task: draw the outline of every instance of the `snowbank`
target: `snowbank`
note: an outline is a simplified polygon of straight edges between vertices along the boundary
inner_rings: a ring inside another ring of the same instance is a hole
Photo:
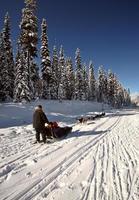
[[[25,104],[17,103],[6,103],[0,104],[0,128],[4,128],[8,127],[25,125],[33,123],[32,122],[32,115],[34,111],[34,107],[39,104],[41,104],[46,114],[51,121],[62,121],[67,123],[69,122],[70,123],[75,121],[76,117],[87,114],[87,113],[92,112],[101,112],[103,108],[104,109],[108,109],[108,107],[109,106],[98,103],[86,102],[85,100],[84,102],[80,101],[64,101],[61,103],[58,101],[54,101],[38,100],[33,102]]]

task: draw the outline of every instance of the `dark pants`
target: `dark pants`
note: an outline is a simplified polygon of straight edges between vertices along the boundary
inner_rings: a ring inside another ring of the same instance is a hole
[[[39,143],[40,141],[40,134],[41,134],[43,142],[46,142],[46,135],[44,130],[37,130],[36,128],[36,139]]]

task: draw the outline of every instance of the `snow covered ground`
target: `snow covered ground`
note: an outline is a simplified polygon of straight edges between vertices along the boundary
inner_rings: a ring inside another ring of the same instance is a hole
[[[139,200],[139,110],[126,110],[112,111],[103,105],[97,103],[79,102],[65,102],[61,103],[53,101],[42,101],[40,102],[35,102],[26,105],[10,103],[0,105],[0,193],[0,199],[3,200],[28,200],[30,199],[41,200],[45,199],[50,200]],[[47,115],[51,121],[58,121],[60,126],[68,125],[73,127],[72,132],[64,139],[48,144],[32,144],[35,140],[35,134],[31,123],[34,106],[38,104],[42,104]],[[87,115],[102,111],[102,106],[105,110],[107,115],[94,121],[89,121],[83,124],[78,124],[76,118],[82,115]]]

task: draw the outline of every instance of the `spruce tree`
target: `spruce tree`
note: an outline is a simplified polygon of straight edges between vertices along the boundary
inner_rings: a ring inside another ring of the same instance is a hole
[[[114,86],[114,93],[113,106],[116,108],[120,108],[120,103],[121,105],[120,100],[120,88],[121,90],[119,82],[115,74],[114,75],[114,80],[113,78]]]
[[[92,63],[92,61],[90,61],[89,66],[88,82],[89,86],[89,99],[90,101],[94,101],[96,98],[96,82],[94,72],[94,67]]]
[[[125,91],[127,91],[127,105],[130,106],[131,104],[131,98],[130,93],[130,89],[129,88]]]
[[[103,67],[104,66],[100,66],[98,70],[98,101],[101,102],[107,102],[107,91],[108,93],[107,88],[107,75]]]
[[[115,73],[114,75],[113,81],[114,85],[114,96],[112,106],[116,108],[119,108],[123,106],[124,104],[124,90]]]
[[[21,62],[20,55],[21,57],[20,46],[19,42],[18,40],[17,47],[17,51],[15,61],[15,73],[14,88],[14,102],[20,102],[20,94],[19,89],[21,78],[22,77],[18,74],[20,74]]]
[[[108,87],[107,85],[108,93],[108,103],[113,106],[114,106],[114,101],[115,87],[115,78],[114,74],[110,69],[108,72]]]
[[[30,88],[28,86],[28,76],[29,76],[27,68],[28,68],[28,63],[25,52],[22,49],[20,52],[19,48],[17,53],[16,60],[16,68],[15,66],[16,71],[14,91],[14,101],[17,102],[26,102],[31,100],[32,98],[30,94]]]
[[[86,64],[84,64],[83,67],[83,93],[82,100],[88,100],[89,90],[88,80],[88,76]]]
[[[123,88],[123,95],[124,97],[123,106],[130,106],[131,104],[131,100],[130,93],[129,89],[127,89]]]
[[[100,66],[98,70],[98,102],[103,102],[104,100],[103,86],[104,74],[103,66]]]
[[[42,44],[41,49],[41,60],[42,58],[41,66],[42,78],[42,82],[43,86],[42,87],[42,98],[47,99],[51,99],[51,90],[52,74],[51,63],[50,58],[48,45],[47,28],[46,20],[44,18],[42,21],[41,27],[42,31],[41,40]]]
[[[75,65],[76,69],[75,76],[75,97],[73,97],[77,100],[82,100],[83,96],[83,71],[82,66],[80,53],[80,49],[78,48],[77,48],[75,56]]]
[[[31,62],[31,66],[30,64],[31,68],[30,66],[31,72],[30,76],[32,87],[33,98],[39,97],[40,96],[39,93],[40,95],[39,86],[40,79],[39,74],[39,68],[36,62],[36,60],[35,62],[32,58]]]
[[[66,93],[66,99],[71,100],[73,99],[74,95],[74,88],[75,80],[73,66],[71,58],[67,58],[66,63],[66,84],[65,82],[66,89],[65,87]]]
[[[65,64],[64,51],[63,46],[60,47],[59,58],[59,71],[58,69],[59,73],[59,79],[60,77],[59,81],[60,80],[59,84],[58,93],[58,99],[61,101],[65,99],[66,99],[66,93],[65,88],[66,88],[65,84],[66,78],[66,69]]]
[[[116,103],[117,108],[119,108],[123,106],[124,102],[124,94],[122,85],[118,82],[120,81],[118,81],[117,86],[117,103],[116,101],[117,105]]]
[[[107,87],[108,83],[108,79],[106,71],[104,69],[103,83],[103,88],[104,102],[107,103],[108,103],[108,92]]]
[[[60,78],[58,77],[60,77],[59,72],[58,55],[57,50],[55,45],[53,48],[52,66],[52,86],[51,95],[51,99],[58,99],[58,94],[59,82]]]
[[[4,87],[3,82],[4,76],[3,72],[5,64],[4,48],[3,43],[3,38],[1,32],[0,35],[0,101],[4,101],[5,100]]]
[[[28,58],[29,60],[31,56],[33,57],[37,56],[37,47],[36,47],[38,40],[38,29],[37,20],[38,22],[36,15],[35,17],[36,9],[36,0],[25,0],[25,3],[26,5],[24,9],[22,9],[22,19],[20,24],[21,32],[20,39],[21,45],[24,51],[25,50],[27,54],[28,52]]]
[[[25,3],[26,5],[24,9],[22,9],[22,19],[20,25],[21,32],[20,35],[20,41],[22,49],[27,59],[27,71],[29,71],[25,73],[29,74],[28,79],[28,89],[29,87],[31,97],[33,97],[34,91],[33,85],[36,85],[32,82],[34,82],[34,75],[31,75],[35,72],[36,75],[37,69],[33,69],[36,67],[32,61],[33,58],[37,56],[37,51],[38,35],[38,31],[37,18],[35,14],[36,14],[36,0],[25,0]],[[33,81],[32,79],[33,77]]]
[[[14,79],[14,65],[13,54],[11,41],[10,36],[10,19],[8,13],[6,13],[4,21],[4,27],[2,31],[2,35],[3,51],[4,56],[3,63],[4,61],[3,72],[3,91],[5,95],[5,99],[13,98]]]

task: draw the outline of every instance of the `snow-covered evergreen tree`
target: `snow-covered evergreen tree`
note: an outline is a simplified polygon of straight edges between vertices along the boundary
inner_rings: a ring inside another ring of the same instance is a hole
[[[122,86],[118,81],[117,88],[117,94],[118,98],[117,107],[119,108],[123,106],[124,104],[124,91]]]
[[[20,88],[21,75],[19,75],[21,70],[20,71],[21,66],[21,62],[20,55],[21,57],[20,53],[21,55],[20,46],[19,40],[17,43],[17,51],[15,61],[15,73],[14,88],[14,100],[13,98],[14,102],[20,102],[20,94],[19,89],[20,91],[19,87]]]
[[[114,75],[113,81],[114,85],[114,97],[113,101],[112,106],[116,108],[120,108],[124,106],[124,89],[120,82],[119,81],[115,73]]]
[[[116,108],[120,108],[122,103],[122,100],[120,96],[121,92],[121,86],[115,74],[114,75],[114,80],[113,78],[114,86],[114,93],[113,106]]]
[[[58,69],[60,76],[60,81],[58,91],[58,98],[60,101],[66,99],[66,90],[65,92],[66,85],[65,87],[66,79],[66,69],[65,64],[64,51],[63,46],[60,47],[59,58],[59,71]]]
[[[25,3],[26,5],[24,9],[22,9],[22,20],[20,24],[21,32],[20,39],[21,45],[23,49],[24,50],[29,54],[29,56],[28,60],[32,55],[33,57],[37,56],[37,47],[36,47],[38,40],[38,28],[37,21],[38,21],[36,16],[35,15],[37,6],[36,4],[36,0],[25,0]]]
[[[129,88],[125,91],[127,91],[127,105],[130,106],[131,106],[131,102],[130,89]]]
[[[36,11],[37,6],[36,5],[36,0],[25,0],[25,3],[26,5],[24,9],[22,9],[22,19],[20,25],[21,32],[20,35],[20,40],[21,46],[24,52],[27,59],[27,68],[29,76],[28,77],[28,87],[30,90],[30,92],[35,93],[34,90],[33,85],[35,85],[34,82],[34,75],[31,74],[35,73],[35,75],[37,71],[38,70],[33,68],[37,66],[33,64],[35,63],[31,61],[33,60],[33,58],[37,56],[37,51],[38,33],[38,27],[37,22]],[[33,80],[30,79],[33,78]]]
[[[94,67],[92,63],[92,61],[90,61],[89,66],[88,82],[89,88],[89,96],[88,94],[89,98],[87,98],[91,101],[94,101],[96,98],[96,82],[94,72]]]
[[[104,102],[105,100],[105,91],[106,93],[105,88],[107,88],[106,79],[105,73],[103,67],[104,66],[100,66],[98,70],[98,102]]]
[[[2,67],[1,69],[2,65],[1,63],[0,64],[0,102],[2,99],[3,93],[2,95],[3,90],[2,79]],[[1,62],[2,59],[1,56],[2,58],[1,53],[0,51],[0,53],[0,62]],[[1,40],[1,39],[0,38],[0,40]]]
[[[55,45],[53,48],[52,66],[52,86],[51,95],[51,99],[58,99],[58,91],[60,79],[59,68],[58,59],[58,55],[57,50]]]
[[[89,90],[88,80],[88,76],[86,64],[84,64],[83,67],[83,93],[82,100],[88,100]]]
[[[80,49],[78,48],[77,48],[75,56],[75,64],[76,68],[75,75],[75,97],[73,97],[77,100],[82,100],[83,94],[83,71],[82,66],[80,53]]]
[[[30,93],[30,88],[28,86],[28,76],[29,76],[27,68],[28,68],[28,62],[24,51],[21,51],[21,52],[18,50],[16,58],[16,68],[15,66],[16,70],[15,82],[14,93],[14,101],[19,102],[26,102],[31,100],[32,98],[31,94]]]
[[[45,19],[43,19],[42,22],[41,27],[42,31],[41,40],[42,44],[41,49],[41,56],[42,60],[41,64],[42,80],[42,85],[43,83],[42,90],[42,98],[47,99],[51,99],[51,89],[52,83],[51,85],[52,81],[52,73],[50,57],[49,52],[48,43],[47,28],[47,24]]]
[[[128,88],[128,90],[124,88],[123,87],[123,92],[124,98],[123,105],[126,106],[130,106],[131,104],[130,90]]]
[[[4,27],[2,31],[2,38],[3,52],[4,56],[3,63],[4,61],[3,70],[3,91],[5,95],[4,99],[6,99],[13,98],[14,80],[14,66],[13,53],[11,41],[10,36],[10,19],[8,13],[6,13],[4,21]]]
[[[107,88],[108,84],[108,80],[106,71],[104,70],[103,84],[103,90],[104,102],[107,103],[108,103],[108,88],[107,90],[108,86]]]
[[[30,61],[31,65],[30,66],[31,72],[30,77],[32,86],[32,90],[33,98],[39,97],[40,95],[39,96],[40,93],[39,88],[40,90],[39,85],[40,80],[39,73],[39,68],[36,62],[36,60],[35,62],[32,58]]]
[[[108,87],[107,85],[108,91],[108,103],[113,106],[114,106],[114,104],[115,98],[114,100],[115,96],[114,98],[115,94],[115,77],[114,73],[110,70],[108,72]]]
[[[5,100],[5,96],[3,88],[3,79],[4,77],[3,74],[4,76],[3,72],[5,64],[4,48],[3,43],[3,38],[1,32],[0,34],[0,101],[4,101]]]
[[[73,99],[74,95],[74,88],[75,80],[73,66],[71,58],[67,58],[66,63],[66,83],[65,85],[66,89],[65,87],[66,95],[66,99],[71,100]]]

